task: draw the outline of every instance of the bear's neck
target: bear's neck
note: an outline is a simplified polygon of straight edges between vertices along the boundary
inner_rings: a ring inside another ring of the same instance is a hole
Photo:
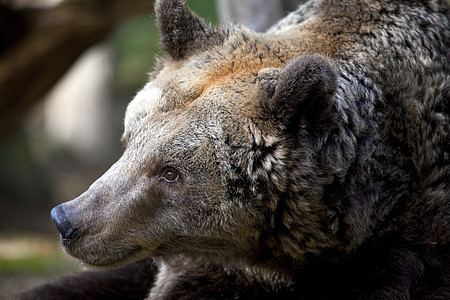
[[[250,258],[254,263],[268,267],[277,265],[289,270],[305,268],[306,262],[312,263],[325,257],[330,261],[337,261],[349,255],[371,235],[374,227],[379,224],[369,221],[379,214],[384,200],[377,178],[381,178],[388,166],[380,166],[376,157],[383,147],[383,139],[379,132],[384,123],[381,116],[377,111],[382,100],[380,90],[364,72],[349,72],[358,66],[343,66],[340,70],[339,88],[335,96],[329,124],[313,131],[303,124],[296,134],[285,147],[291,149],[285,160],[293,162],[285,172],[290,179],[283,191],[276,191],[276,187],[269,189],[264,184],[265,190],[272,190],[266,201],[273,203],[276,196],[276,204],[273,209],[267,209],[266,228],[260,238],[260,244],[255,250],[254,255]],[[348,220],[360,219],[360,224],[353,224]]]

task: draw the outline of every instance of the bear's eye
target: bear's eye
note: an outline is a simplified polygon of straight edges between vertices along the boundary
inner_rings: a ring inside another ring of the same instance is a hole
[[[177,171],[171,168],[164,170],[163,179],[166,181],[170,183],[174,182],[178,179],[178,175]]]

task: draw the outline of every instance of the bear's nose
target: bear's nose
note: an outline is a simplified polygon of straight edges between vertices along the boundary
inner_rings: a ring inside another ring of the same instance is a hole
[[[66,212],[64,208],[63,204],[53,208],[51,211],[51,218],[57,229],[60,232],[63,242],[69,242],[76,237],[78,233],[77,229],[73,227],[72,223],[69,220]]]

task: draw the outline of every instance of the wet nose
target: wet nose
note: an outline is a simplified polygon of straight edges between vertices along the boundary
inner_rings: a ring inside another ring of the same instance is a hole
[[[69,221],[68,216],[65,210],[63,205],[61,205],[54,207],[51,211],[51,218],[57,229],[59,231],[64,242],[69,242],[76,237],[78,233],[77,229],[73,227],[72,223]]]

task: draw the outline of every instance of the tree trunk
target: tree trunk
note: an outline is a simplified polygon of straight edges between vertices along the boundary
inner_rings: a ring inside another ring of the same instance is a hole
[[[295,10],[299,3],[306,2],[305,0],[216,0],[220,19],[223,24],[234,23],[242,24],[253,30],[261,32],[266,30],[291,11]]]
[[[68,0],[54,7],[35,9],[26,8],[15,9],[5,4],[0,4],[0,141],[16,128],[25,112],[44,95],[72,64],[82,52],[91,46],[105,39],[116,24],[131,16],[142,14],[150,14],[153,9],[153,0],[131,0],[127,1],[117,0]]]

